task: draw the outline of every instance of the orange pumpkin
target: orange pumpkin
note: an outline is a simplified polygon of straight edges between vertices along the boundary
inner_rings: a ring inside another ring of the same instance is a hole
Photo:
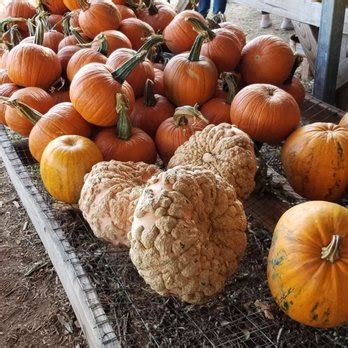
[[[165,95],[164,82],[164,73],[162,70],[155,68],[154,69],[154,81],[153,79],[154,84],[153,89],[154,89],[154,93],[162,95]]]
[[[131,86],[134,92],[135,98],[139,98],[143,95],[144,91],[145,84],[147,79],[154,80],[154,70],[152,62],[149,59],[145,59],[144,61],[138,64],[128,76],[126,80]],[[110,55],[108,59],[106,64],[112,68],[112,69],[116,69],[126,62],[128,60],[135,56],[137,53],[136,51],[129,49],[118,49]],[[158,44],[163,42],[162,36],[158,35],[153,35],[144,43],[138,51],[139,53],[143,51],[147,52],[152,49],[152,47]]]
[[[124,93],[129,103],[129,110],[132,111],[134,106],[135,101],[133,89],[126,81],[126,79],[136,65],[145,60],[147,52],[143,51],[130,59],[123,64],[118,69],[114,70],[107,66],[97,63],[93,63],[86,65],[79,70],[71,82],[70,91],[70,98],[76,110],[90,123],[99,126],[106,127],[116,125],[118,114],[116,108],[116,93]]]
[[[144,42],[149,36],[154,35],[154,31],[150,25],[144,22],[137,18],[125,18],[121,23],[119,27],[119,31],[126,35],[130,41],[134,50],[139,50],[144,43]]]
[[[5,115],[5,119],[7,124],[12,130],[25,137],[29,136],[30,132],[34,125],[38,121],[38,117],[32,118],[20,109],[17,102],[23,103],[36,110],[42,114],[46,112],[54,105],[53,100],[49,94],[43,90],[39,88],[35,87],[27,87],[19,90],[13,93],[6,103],[7,105]]]
[[[6,65],[7,59],[9,52],[9,51],[6,45],[0,43],[0,69],[6,69]]]
[[[106,41],[106,55],[109,57],[111,53],[112,53],[118,49],[123,48],[127,48],[132,49],[132,45],[129,39],[122,32],[115,30],[109,30],[101,33],[95,38],[93,42],[91,47],[95,49],[100,51],[100,45],[101,45],[100,41]]]
[[[173,54],[178,54],[190,50],[197,36],[197,32],[193,29],[192,25],[187,20],[187,18],[192,17],[204,22],[204,17],[197,12],[190,10],[185,10],[176,16],[165,29],[163,33],[164,38],[167,46]]]
[[[55,52],[56,53],[58,52],[58,48],[60,43],[64,38],[64,34],[58,31],[54,30],[50,30],[50,31],[45,32],[43,37],[42,46],[49,48]],[[34,43],[35,39],[33,35],[22,40],[21,44],[26,44],[30,43],[30,44]]]
[[[288,210],[280,219],[275,229],[269,254],[267,271],[269,287],[274,298],[283,311],[293,319],[303,324],[315,327],[328,328],[346,324],[348,319],[348,301],[346,301],[348,294],[348,209],[337,204],[321,201],[312,201],[300,204]]]
[[[62,0],[40,0],[40,3],[50,12],[48,13],[62,15],[69,11],[69,10],[64,3],[64,1]]]
[[[219,27],[222,28],[227,29],[236,35],[242,47],[244,47],[246,44],[246,36],[242,29],[239,27],[229,22],[221,22],[223,23],[219,23]]]
[[[81,47],[80,47],[76,45],[71,45],[73,46],[67,46],[63,48],[58,52],[57,56],[61,64],[62,70],[62,75],[65,76],[66,74],[68,64],[73,55],[77,52],[81,50]]]
[[[203,129],[204,129],[208,122],[198,110],[197,107],[185,106],[176,109],[173,117],[166,119],[157,129],[155,141],[159,154],[165,165],[167,165],[169,161],[174,154],[177,148],[187,141],[194,133]]]
[[[52,14],[47,17],[47,21],[50,28],[62,33],[64,33],[63,22],[63,16],[61,15],[56,14]]]
[[[264,35],[256,38],[247,43],[242,52],[242,57],[240,67],[243,79],[247,84],[260,83],[265,83],[279,85],[283,83],[289,76],[295,61],[295,57],[289,45],[280,38],[272,35]]]
[[[90,48],[86,48],[78,51],[71,57],[67,66],[67,76],[70,81],[72,81],[77,72],[84,66],[90,63],[98,63],[105,64],[107,60],[107,58],[102,54],[94,49]]]
[[[90,140],[84,137],[76,135],[66,135],[57,138],[50,142],[43,153],[40,163],[40,172],[43,183],[48,192],[56,199],[68,203],[73,204],[78,202],[83,184],[85,175],[90,172],[93,165],[103,160],[101,153],[95,144]]]
[[[90,2],[87,0],[79,0],[82,10],[79,15],[79,25],[82,30],[88,37],[92,39],[100,33],[104,31],[117,29],[119,27],[121,20],[121,16],[116,6],[112,3],[107,0],[91,0]]]
[[[156,3],[152,0],[150,0],[149,7],[142,9],[137,11],[137,17],[150,25],[156,33],[161,32],[169,25],[176,15],[176,12],[169,6],[164,5]]]
[[[121,20],[123,20],[127,18],[136,18],[136,16],[133,10],[125,5],[120,5],[122,4],[118,5],[117,6],[117,7],[119,11],[121,16]]]
[[[0,124],[7,124],[5,118],[6,104],[2,102],[2,98],[7,98],[5,99],[6,101],[9,96],[10,98],[12,94],[18,90],[19,90],[18,86],[12,83],[3,83],[1,84],[0,85]]]
[[[92,130],[92,126],[85,121],[82,117],[73,107],[71,103],[67,102],[58,104],[52,107],[48,112],[41,116],[31,131],[29,137],[29,148],[32,155],[38,162],[40,162],[42,154],[49,142],[58,137],[64,135],[78,135],[86,137],[90,137]],[[31,111],[32,116],[35,117],[34,112]]]
[[[111,128],[104,129],[99,131],[94,140],[103,155],[105,161],[114,160],[126,162],[130,161],[135,162],[155,163],[157,155],[155,144],[151,137],[142,130],[138,128],[132,127],[131,122],[128,116],[128,108],[123,95],[120,93],[117,94],[117,106],[119,117],[117,123],[117,129]]]
[[[339,124],[341,127],[348,128],[348,113],[346,113],[341,120]]]
[[[217,125],[221,123],[230,123],[230,114],[231,104],[234,97],[236,93],[236,84],[234,78],[232,74],[224,74],[224,80],[228,84],[228,88],[229,92],[225,98],[215,97],[206,102],[200,109],[200,111],[207,120],[212,124]]]
[[[245,132],[256,141],[272,144],[277,144],[288,137],[290,133],[298,127],[301,113],[298,105],[293,97],[281,89],[272,85],[264,84],[256,84],[245,87],[237,94],[232,102],[230,112],[231,122]]]
[[[80,4],[79,0],[63,0],[65,6],[71,11],[76,10],[81,8],[80,5]]]
[[[201,104],[210,99],[214,94],[217,85],[218,73],[214,63],[208,58],[200,55],[201,46],[205,37],[199,34],[192,48],[190,53],[184,53],[173,57],[166,66],[164,72],[164,87],[168,98],[173,104],[177,106]]]
[[[63,89],[54,91],[50,94],[54,102],[54,106],[55,105],[66,102],[70,102],[69,89],[67,88]]]
[[[42,19],[38,19],[36,22],[37,25],[35,43],[31,44],[23,44],[15,46],[8,54],[7,63],[7,72],[10,79],[16,84],[20,86],[31,87],[39,87],[46,89],[52,85],[61,75],[61,64],[55,52],[49,48],[41,46],[43,38],[44,28],[44,23]]]
[[[4,69],[0,69],[0,85],[6,83],[12,83],[11,79],[9,78],[6,70]]]
[[[297,193],[306,198],[316,200],[337,201],[344,197],[348,192],[348,129],[329,123],[323,123],[319,122],[304,126],[296,130],[286,141],[282,149],[281,158],[283,164],[285,175],[290,184]]]
[[[80,33],[75,29],[76,30],[72,30],[73,34],[66,37],[59,43],[58,47],[58,51],[59,51],[65,47],[68,46],[81,44],[85,44],[90,42],[90,40],[85,34],[81,33]]]
[[[173,105],[169,102],[167,98],[163,96],[158,94],[154,94],[153,87],[155,86],[151,80],[147,80],[144,93],[144,97],[136,100],[135,105],[133,111],[130,116],[131,122],[133,126],[141,129],[153,138],[155,137],[158,128],[164,120],[173,116],[175,109]]]
[[[220,28],[212,30],[201,21],[193,17],[189,17],[188,20],[193,26],[197,32],[204,35],[206,39],[201,48],[201,54],[211,59],[220,73],[234,70],[240,61],[242,47],[237,36],[228,29]]]

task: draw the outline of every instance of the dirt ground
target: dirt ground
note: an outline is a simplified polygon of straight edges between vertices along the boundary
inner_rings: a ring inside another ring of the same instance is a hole
[[[83,336],[63,289],[38,237],[10,182],[0,158],[0,290],[0,347],[21,346],[67,346],[80,347],[85,345]],[[240,25],[245,31],[249,39],[261,34],[271,33],[280,36],[288,42],[292,32],[286,32],[279,29],[282,18],[272,16],[273,26],[267,30],[259,29],[260,15],[258,11],[229,2],[227,12],[227,18]]]

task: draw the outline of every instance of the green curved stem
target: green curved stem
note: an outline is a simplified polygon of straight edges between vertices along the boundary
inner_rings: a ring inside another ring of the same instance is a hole
[[[202,114],[198,109],[198,105],[197,103],[194,107],[190,106],[184,106],[176,108],[173,118],[174,123],[176,126],[180,126],[187,125],[188,123],[188,117],[192,117],[196,119],[201,120],[207,123],[208,124],[209,122]]]
[[[327,246],[322,248],[321,255],[321,259],[328,261],[332,263],[333,263],[340,259],[340,246],[342,242],[343,237],[338,235],[333,235],[330,244]]]
[[[131,58],[124,63],[112,73],[113,78],[121,84],[123,84],[128,76],[137,65],[145,60],[147,53],[147,51],[143,51],[137,53]]]
[[[43,18],[42,14],[41,14],[37,16],[35,21],[36,25],[35,36],[34,43],[38,45],[42,45],[44,37],[45,29],[46,24]]]
[[[27,119],[34,125],[35,125],[42,116],[42,114],[37,111],[26,104],[21,102],[17,100],[9,100],[9,98],[4,97],[0,97],[0,101],[10,107],[14,108],[19,114]]]
[[[106,36],[102,33],[97,36],[96,41],[99,43],[98,52],[106,56],[108,54],[109,46]]]
[[[226,83],[227,85],[228,93],[226,98],[225,101],[227,104],[231,104],[237,92],[237,86],[235,78],[233,74],[231,73],[222,73],[221,76],[225,84]]]
[[[18,26],[16,25],[12,25],[9,30],[8,30],[3,34],[3,38],[6,34],[10,36],[10,40],[9,42],[7,41],[2,40],[2,41],[7,47],[10,50],[17,45],[22,41],[22,36],[18,29]]]
[[[153,47],[164,42],[164,39],[162,35],[155,34],[150,36],[149,36],[142,46],[139,48],[138,52],[145,51],[149,52]]]
[[[200,34],[196,37],[196,38],[194,43],[192,47],[189,55],[188,60],[193,62],[195,61],[199,61],[200,59],[200,54],[202,45],[204,40],[204,36]]]
[[[186,20],[192,24],[195,31],[204,36],[210,41],[212,41],[216,36],[216,34],[204,23],[198,19],[194,17],[190,17],[186,19]]]
[[[145,85],[144,94],[144,104],[149,107],[152,107],[156,105],[157,104],[157,100],[155,97],[155,95],[153,89],[154,84],[152,80],[148,79],[147,80]]]
[[[0,32],[4,32],[4,31],[8,30],[8,29],[7,25],[11,23],[22,22],[27,22],[27,19],[23,18],[8,17],[3,19],[0,22]]]
[[[132,127],[131,122],[128,116],[128,111],[129,107],[127,97],[121,93],[117,93],[116,98],[116,110],[118,114],[117,129],[117,137],[122,140],[126,141],[130,139],[132,135]]]

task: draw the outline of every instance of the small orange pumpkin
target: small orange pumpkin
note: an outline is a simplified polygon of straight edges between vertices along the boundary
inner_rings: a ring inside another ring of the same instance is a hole
[[[151,137],[142,130],[138,128],[132,127],[131,122],[128,116],[128,110],[127,103],[125,102],[123,94],[119,93],[117,95],[117,111],[119,115],[117,123],[117,129],[111,128],[102,129],[97,134],[94,140],[103,155],[105,161],[114,160],[126,162],[130,161],[135,162],[155,163],[157,155],[156,147]]]
[[[127,18],[136,18],[136,16],[133,10],[125,5],[119,4],[117,7],[119,11],[121,16],[121,20],[123,20]]]
[[[57,54],[57,56],[61,64],[62,70],[62,75],[65,76],[66,76],[67,68],[69,62],[73,55],[77,52],[81,50],[81,47],[80,47],[76,45],[70,45],[72,46],[67,46],[61,49]]]
[[[271,144],[277,144],[286,139],[292,131],[298,127],[301,113],[298,105],[295,100],[291,95],[279,88],[272,85],[264,84],[253,84],[242,89],[235,97],[231,105],[230,114],[232,124],[234,124],[255,140],[261,142],[265,142]]]
[[[106,53],[107,57],[109,57],[111,53],[115,51],[120,48],[127,48],[132,49],[132,45],[129,39],[122,32],[115,30],[109,30],[101,33],[95,38],[93,42],[91,47],[100,51],[100,45],[101,45],[100,41],[106,41]]]
[[[164,80],[164,73],[162,70],[155,68],[154,69],[154,78],[153,83],[154,81],[154,88],[153,86],[154,92],[154,93],[162,95],[165,95]]]
[[[208,122],[198,110],[197,105],[196,107],[188,106],[183,106],[176,109],[173,117],[164,120],[158,128],[156,134],[155,142],[160,156],[166,166],[175,153],[176,149],[184,143],[196,132],[204,129]]]
[[[84,176],[89,173],[93,165],[103,160],[102,156],[97,146],[90,139],[77,135],[65,135],[57,138],[50,142],[43,153],[40,163],[40,172],[43,183],[48,192],[56,199],[71,204],[77,203],[79,199],[84,180]]]
[[[1,103],[2,97],[7,99],[5,99],[6,101],[9,96],[10,98],[12,94],[18,90],[19,90],[19,87],[12,83],[3,83],[1,84],[0,85],[0,124],[7,124],[5,118],[6,104],[2,102]]]
[[[348,294],[348,209],[340,205],[323,201],[313,201],[303,203],[293,207],[283,214],[276,226],[268,258],[268,265],[267,270],[269,287],[275,300],[285,313],[295,320],[303,324],[315,327],[328,328],[346,324],[348,319],[348,301],[346,301]]]
[[[348,192],[348,129],[329,123],[318,122],[301,127],[291,134],[284,144],[281,154],[281,159],[283,164],[285,175],[293,189],[300,195],[306,198],[314,200],[337,201],[344,197]]]

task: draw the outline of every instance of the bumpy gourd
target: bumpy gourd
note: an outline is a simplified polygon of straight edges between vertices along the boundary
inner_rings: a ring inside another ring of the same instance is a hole
[[[247,134],[231,124],[224,123],[217,126],[209,125],[202,130],[192,135],[189,140],[178,148],[168,164],[168,168],[172,168],[179,165],[190,165],[202,167],[208,169],[221,176],[234,187],[239,198],[244,199],[248,197],[255,187],[255,183],[254,179],[257,169],[257,164],[254,150],[253,143]]]
[[[148,179],[161,171],[158,167],[140,162],[136,163],[130,162],[125,162],[111,161],[99,163],[93,167],[91,172],[85,178],[85,182],[81,194],[79,205],[84,217],[90,225],[95,235],[115,246],[130,246],[127,235],[130,230],[132,217],[134,212],[135,206]]]
[[[232,186],[211,171],[191,166],[173,168],[154,176],[144,190],[136,207],[131,231],[129,235],[131,245],[130,256],[139,273],[154,291],[162,295],[173,295],[186,302],[194,304],[204,303],[217,294],[223,289],[226,281],[235,271],[246,247],[246,219],[241,202],[237,199],[235,191]]]

